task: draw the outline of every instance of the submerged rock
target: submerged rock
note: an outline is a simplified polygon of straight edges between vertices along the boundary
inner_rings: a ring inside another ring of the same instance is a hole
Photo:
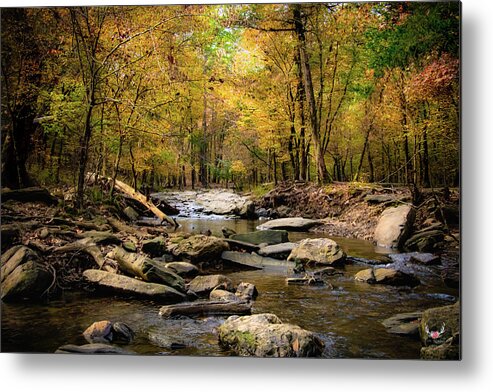
[[[283,218],[271,220],[261,224],[262,225],[257,226],[258,230],[276,230],[299,231],[307,231],[311,228],[318,225],[322,225],[322,222],[318,220],[308,219],[300,217],[294,217],[292,218]]]
[[[102,343],[94,343],[92,344],[87,344],[79,346],[70,344],[59,347],[54,353],[65,354],[120,354],[131,355],[136,353],[116,346]]]
[[[374,240],[378,246],[390,248],[401,248],[411,232],[415,217],[415,211],[411,205],[402,205],[398,207],[391,207],[384,210],[381,215],[374,232]]]
[[[291,252],[288,258],[288,261],[299,261],[305,264],[316,264],[339,265],[344,263],[346,255],[335,241],[327,238],[317,238],[315,239],[305,239],[299,242],[295,248]]]
[[[319,356],[323,353],[324,346],[323,342],[315,335],[311,332],[303,329],[297,325],[285,324],[274,314],[263,313],[250,316],[231,316],[218,328],[219,340],[220,344],[231,349],[237,354],[241,356],[272,357],[314,357]]]
[[[382,324],[387,328],[387,332],[394,334],[410,336],[419,338],[419,329],[420,321],[422,316],[422,312],[417,312],[403,313],[395,315],[383,321]]]

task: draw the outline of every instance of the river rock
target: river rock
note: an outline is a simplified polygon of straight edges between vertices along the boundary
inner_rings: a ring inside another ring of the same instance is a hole
[[[199,296],[204,297],[208,296],[213,289],[220,287],[228,291],[233,291],[233,283],[229,278],[224,275],[217,274],[215,275],[204,275],[195,277],[189,284],[189,290],[190,290]]]
[[[387,330],[387,332],[393,334],[410,336],[419,338],[419,329],[420,321],[422,316],[422,312],[417,312],[403,313],[395,315],[383,321],[382,323]]]
[[[18,266],[26,262],[31,260],[36,262],[40,259],[36,252],[25,246],[21,245],[14,247],[10,249],[2,255],[1,278],[2,283],[11,272],[15,270]]]
[[[128,344],[132,342],[135,336],[135,332],[126,324],[122,322],[115,322],[112,324],[113,340],[115,342],[120,342],[118,343]]]
[[[245,217],[249,216],[249,214],[254,212],[254,206],[249,197],[245,197],[225,190],[212,190],[207,192],[197,194],[196,201],[199,204],[204,207],[204,212],[206,212],[221,215],[241,215]]]
[[[240,282],[237,287],[235,294],[235,296],[236,296],[242,300],[249,301],[254,300],[258,296],[258,292],[255,285],[251,283],[245,282]]]
[[[32,260],[29,260],[19,265],[6,277],[1,286],[1,299],[5,301],[9,300],[24,299],[34,299],[38,298],[48,290],[53,280],[53,276],[42,268],[38,263]]]
[[[245,242],[258,245],[264,243],[270,245],[288,242],[288,232],[284,230],[260,230],[252,232],[232,235],[231,239]]]
[[[405,242],[405,249],[411,251],[416,250],[421,252],[425,252],[430,251],[439,250],[444,240],[445,236],[443,231],[437,230],[429,230],[415,234],[411,237]]]
[[[274,314],[265,313],[248,316],[230,316],[218,329],[219,340],[220,344],[231,349],[237,354],[241,356],[270,357],[313,357],[320,356],[324,348],[323,342],[311,332],[303,329],[297,325],[285,324]]]
[[[176,244],[168,245],[168,248],[175,257],[187,260],[193,263],[202,262],[206,262],[216,260],[220,258],[222,252],[229,249],[229,245],[222,239],[213,236],[199,235],[194,235],[182,240]]]
[[[107,320],[99,321],[94,323],[86,329],[83,333],[84,337],[88,343],[111,343],[113,339],[112,327],[112,323]]]
[[[255,253],[248,253],[240,252],[226,251],[222,253],[221,258],[228,261],[235,263],[241,266],[245,266],[250,268],[265,269],[293,268],[296,264],[292,261],[290,261],[261,256]]]
[[[224,290],[220,289],[215,289],[210,292],[209,299],[212,301],[224,301],[229,302],[234,301],[238,301],[239,299],[236,295],[229,291]]]
[[[159,236],[152,239],[142,241],[142,250],[143,252],[148,254],[151,258],[158,257],[162,256],[165,253],[166,249],[166,240],[163,236]]]
[[[199,274],[199,269],[194,265],[190,263],[181,261],[183,262],[172,262],[165,264],[166,268],[173,270],[175,273],[182,277],[193,277]]]
[[[82,354],[119,354],[132,355],[136,353],[116,346],[102,343],[94,343],[92,344],[87,344],[79,346],[70,344],[59,347],[54,353],[61,354],[75,354],[73,353]]]
[[[278,259],[287,259],[291,252],[296,246],[298,244],[290,242],[284,243],[266,246],[259,249],[258,254],[262,256],[275,258]]]
[[[382,284],[398,286],[409,286],[413,287],[419,284],[419,279],[411,275],[405,273],[401,271],[389,268],[369,268],[358,272],[355,276],[355,280],[372,284]]]
[[[423,346],[439,345],[444,343],[447,339],[451,338],[454,334],[460,333],[460,305],[458,301],[455,304],[441,307],[431,308],[424,311],[421,319],[420,328],[420,333],[421,341]]]
[[[318,225],[322,225],[322,222],[318,220],[308,219],[300,217],[294,217],[292,218],[283,218],[271,220],[261,224],[262,225],[257,226],[258,230],[276,230],[299,231],[307,231],[311,228]]]
[[[295,248],[291,252],[288,258],[288,261],[298,261],[304,264],[317,264],[340,265],[344,263],[346,255],[335,241],[327,238],[317,238],[315,239],[305,239],[299,242]]]
[[[87,281],[96,285],[102,289],[108,290],[121,295],[142,297],[164,302],[178,302],[185,299],[186,295],[168,286],[160,284],[144,282],[140,280],[100,270],[94,270],[90,269],[83,272],[83,276]]]
[[[398,207],[391,207],[384,210],[380,217],[374,232],[374,240],[378,246],[389,248],[401,248],[411,232],[415,217],[415,211],[411,205],[402,205]]]

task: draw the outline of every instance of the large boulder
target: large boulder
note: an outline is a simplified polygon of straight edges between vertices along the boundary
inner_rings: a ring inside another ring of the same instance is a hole
[[[7,278],[9,274],[15,270],[18,266],[31,260],[36,262],[39,260],[39,256],[34,251],[27,247],[22,245],[17,246],[13,247],[7,251],[2,255],[1,278],[2,282]]]
[[[19,264],[6,276],[1,285],[1,299],[7,301],[7,300],[26,299],[36,299],[43,295],[49,288],[53,280],[53,276],[42,268],[40,264],[33,260],[29,260]]]
[[[355,276],[355,280],[372,284],[383,284],[397,286],[409,286],[413,287],[420,284],[420,280],[411,275],[398,270],[393,269],[389,268],[369,268],[364,270],[359,271]]]
[[[212,301],[226,301],[224,302],[238,301],[240,300],[236,295],[229,291],[221,289],[215,289],[210,292],[209,299]]]
[[[425,359],[448,360],[456,360],[460,359],[460,306],[458,302],[453,305],[434,308],[424,311],[422,316],[419,330],[422,344],[421,353],[421,358]]]
[[[195,277],[190,283],[188,288],[193,292],[199,296],[204,297],[208,296],[212,290],[219,287],[228,291],[233,291],[233,283],[229,278],[224,275],[217,274],[215,275],[203,275]]]
[[[247,316],[231,316],[218,328],[219,340],[220,344],[232,350],[237,354],[241,356],[270,357],[314,357],[319,356],[323,353],[324,346],[323,342],[315,335],[311,332],[303,329],[297,325],[285,324],[275,315],[266,313]]]
[[[186,295],[172,288],[162,284],[144,282],[137,279],[100,270],[94,270],[90,269],[83,272],[83,276],[88,282],[93,283],[96,287],[125,296],[133,296],[147,298],[162,302],[178,302],[185,299]]]
[[[374,234],[374,240],[378,246],[389,248],[402,248],[403,244],[410,234],[415,217],[415,211],[411,205],[402,205],[401,206],[388,208],[383,211],[376,226]]]
[[[260,230],[252,232],[232,235],[230,239],[241,241],[253,244],[266,244],[270,245],[288,242],[288,232],[284,230]]]
[[[291,252],[288,258],[288,261],[299,261],[305,264],[315,264],[338,265],[343,264],[346,258],[346,255],[336,242],[327,238],[318,238],[314,239],[305,239],[299,242],[295,248]]]
[[[246,197],[224,190],[212,190],[207,192],[197,194],[196,201],[199,204],[203,207],[205,212],[221,215],[238,215],[246,217],[250,216],[254,211],[254,205],[250,198]]]
[[[262,225],[257,226],[258,230],[276,230],[299,231],[307,231],[311,228],[318,225],[322,225],[322,222],[318,220],[308,219],[300,217],[294,217],[292,218],[283,218],[271,220],[261,224]]]
[[[175,257],[187,260],[193,263],[202,262],[206,262],[216,260],[220,258],[222,252],[229,249],[229,245],[222,239],[213,236],[199,235],[194,235],[182,240],[175,244],[168,245],[168,249]]]

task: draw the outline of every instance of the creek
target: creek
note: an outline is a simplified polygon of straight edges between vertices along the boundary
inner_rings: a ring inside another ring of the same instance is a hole
[[[418,359],[421,345],[417,339],[387,333],[381,322],[385,319],[396,314],[452,304],[458,299],[459,291],[445,286],[440,278],[440,266],[415,267],[412,272],[421,280],[422,284],[414,288],[373,285],[354,281],[354,274],[369,265],[355,263],[344,266],[343,274],[329,278],[333,288],[326,286],[288,286],[285,282],[287,271],[280,269],[244,271],[218,271],[230,277],[235,285],[242,281],[254,283],[260,293],[253,306],[252,313],[272,312],[283,321],[299,325],[318,334],[325,344],[324,358],[373,358]],[[81,333],[96,320],[124,321],[136,332],[136,340],[125,348],[144,355],[158,355],[228,356],[232,354],[219,346],[215,330],[227,317],[213,317],[162,319],[158,314],[160,305],[151,301],[103,296],[95,293],[77,292],[66,292],[62,298],[45,303],[2,303],[2,352],[53,352],[60,346],[66,344],[85,344]],[[181,226],[178,230],[194,233],[210,230],[213,235],[221,236],[221,227],[228,227],[239,233],[253,231],[260,221],[233,218],[208,214],[204,215],[192,208],[177,218]],[[348,255],[375,260],[385,258],[390,250],[378,249],[369,241],[332,237]],[[176,349],[159,347],[148,340],[149,333],[164,336],[171,342],[184,344],[186,348]],[[320,233],[292,233],[288,234],[291,242],[302,238],[328,236]]]

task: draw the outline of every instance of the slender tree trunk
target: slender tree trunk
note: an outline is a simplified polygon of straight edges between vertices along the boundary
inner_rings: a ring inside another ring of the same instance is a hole
[[[320,184],[325,182],[328,180],[328,176],[320,138],[320,127],[314,91],[308,54],[306,48],[305,25],[304,17],[302,14],[302,5],[298,4],[293,4],[293,14],[295,29],[298,40],[298,47],[304,86],[309,108],[311,126],[314,149],[316,168],[317,166],[318,181]]]

